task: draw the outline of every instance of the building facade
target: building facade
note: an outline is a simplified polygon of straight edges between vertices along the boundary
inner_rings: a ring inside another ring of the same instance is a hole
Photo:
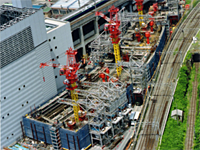
[[[54,56],[58,56],[61,52],[64,53],[68,47],[72,47],[72,38],[70,39],[70,35],[64,35],[60,38],[63,29],[70,33],[70,26],[65,21],[62,25],[48,31],[46,29],[42,10],[27,8],[19,8],[7,6],[0,6],[1,14],[1,21],[0,32],[1,36],[0,41],[0,57],[1,65],[0,69],[1,75],[1,142],[1,148],[14,142],[22,135],[20,123],[23,115],[31,111],[34,111],[34,108],[38,106],[57,94],[58,90],[61,86],[62,77],[59,76],[57,71],[50,67],[46,67],[42,69],[39,69],[40,63],[52,60]],[[65,58],[55,60],[61,63],[66,63]],[[56,45],[59,39],[62,44]],[[55,36],[55,42],[52,41]],[[50,43],[49,39],[53,39]],[[56,74],[58,78],[55,78]],[[43,76],[45,80],[44,83]]]
[[[52,60],[54,60],[53,63],[64,65],[66,64],[67,58],[65,54],[66,50],[70,48],[70,47],[74,48],[73,45],[71,33],[70,23],[65,21],[61,21],[49,18],[45,18],[45,23],[47,31],[47,35],[50,47],[50,52]],[[59,73],[60,68],[53,68],[55,77],[56,84],[57,88],[59,91],[64,88],[64,86],[63,82],[65,78],[65,76],[60,76]],[[64,33],[66,34],[63,34]]]

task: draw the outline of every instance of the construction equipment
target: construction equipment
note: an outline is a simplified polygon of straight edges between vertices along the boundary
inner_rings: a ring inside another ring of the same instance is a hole
[[[75,55],[77,54],[77,50],[73,50],[71,47],[66,51],[65,55],[67,55],[67,60],[66,65],[54,64],[50,61],[45,63],[41,63],[40,66],[40,68],[44,68],[45,66],[49,66],[54,67],[61,68],[60,71],[60,75],[65,75],[66,78],[63,83],[66,85],[66,89],[71,91],[71,98],[75,101],[79,100],[78,99],[78,96],[75,90],[77,87],[76,82],[78,79],[77,74],[76,74],[81,65],[82,64],[76,63],[76,60]],[[75,122],[79,122],[79,115],[78,117],[79,106],[74,102],[73,106]]]
[[[136,2],[136,4],[138,12],[139,15],[143,15],[143,0],[135,0]],[[140,16],[139,19],[140,20],[139,23],[141,27],[142,25],[143,16]]]
[[[109,18],[102,13],[97,11],[95,15],[100,16],[105,19],[105,20],[109,22],[109,24],[105,24],[104,30],[109,31],[110,35],[111,33],[110,37],[112,38],[112,42],[114,50],[115,59],[115,63],[117,63],[121,61],[120,52],[119,43],[120,39],[119,36],[121,33],[121,31],[119,31],[120,22],[118,18],[118,13],[119,9],[114,6],[110,6],[112,7],[107,11],[110,12],[110,18]],[[116,66],[117,74],[118,78],[120,76],[122,68],[120,67],[122,66]],[[114,18],[115,16],[115,20]]]

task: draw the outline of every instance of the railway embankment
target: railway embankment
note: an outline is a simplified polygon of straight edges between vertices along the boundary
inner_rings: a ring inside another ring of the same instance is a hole
[[[187,99],[189,100],[189,109],[188,107],[189,112],[187,118],[187,131],[185,141],[185,148],[183,149],[189,150],[187,149],[192,149],[194,141],[193,139],[195,135],[194,134],[195,114],[196,116],[196,106],[197,90],[198,82],[197,78],[198,76],[199,64],[198,62],[194,62],[191,76],[192,75],[188,88],[189,88],[188,91]]]
[[[197,39],[197,42],[193,43],[190,48],[186,56],[183,64],[179,71],[179,73],[178,78],[179,78],[175,92],[173,101],[171,106],[170,111],[166,125],[165,131],[162,140],[160,147],[161,150],[164,149],[190,149],[199,150],[200,148],[200,125],[199,127],[200,121],[200,98],[199,100],[200,94],[200,72],[199,63],[196,63],[192,61],[192,54],[196,53],[197,49],[200,45],[200,41],[199,43]],[[176,118],[176,120],[171,117],[172,111],[176,109],[178,109],[183,111],[183,120],[178,122]],[[199,32],[196,37],[200,40],[200,32]],[[195,117],[196,115],[196,119],[195,121]]]
[[[198,78],[197,76],[198,82],[197,94],[196,105],[196,113],[195,128],[194,143],[194,150],[199,150],[200,148],[200,68],[198,71]]]
[[[184,62],[179,72],[178,78],[179,78],[174,96],[174,99],[172,103],[168,119],[166,124],[165,131],[163,135],[162,140],[160,147],[161,150],[164,149],[183,149],[184,147],[184,143],[186,135],[187,123],[188,110],[189,106],[189,102],[188,97],[189,91],[191,92],[192,88],[191,90],[190,83],[192,79],[193,81],[194,73],[194,68],[191,69],[190,64],[192,55],[189,51],[188,54],[187,54]],[[176,120],[171,117],[172,111],[176,109],[178,109],[183,111],[183,119],[182,121]]]
[[[197,77],[198,83],[197,90],[196,105],[196,116],[194,134],[194,142],[193,149],[196,150],[200,150],[200,68],[199,68]],[[194,51],[198,51],[200,54],[200,40],[199,42],[200,36],[200,31],[197,36],[198,41],[194,44]]]

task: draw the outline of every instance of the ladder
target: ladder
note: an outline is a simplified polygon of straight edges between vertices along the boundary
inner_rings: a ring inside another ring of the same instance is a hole
[[[50,134],[52,143],[54,150],[61,150],[61,141],[59,133],[59,128],[53,127],[53,125],[50,129]]]

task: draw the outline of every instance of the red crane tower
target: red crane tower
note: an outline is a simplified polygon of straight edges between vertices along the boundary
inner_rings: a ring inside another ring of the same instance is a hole
[[[59,73],[61,74],[59,75],[64,75],[66,78],[63,83],[66,85],[66,89],[71,91],[71,98],[75,101],[79,100],[78,99],[78,96],[75,90],[77,87],[76,82],[78,79],[77,74],[76,74],[79,68],[80,68],[80,64],[75,62],[77,61],[76,60],[75,55],[77,54],[77,50],[74,50],[70,47],[67,51],[66,49],[67,60],[66,65],[54,64],[50,61],[46,63],[42,63],[40,64],[40,68],[44,68],[45,66],[49,66],[54,67],[61,68]],[[79,106],[74,101],[73,106],[75,121],[78,122],[79,122],[79,115],[78,117]]]
[[[136,4],[138,12],[139,15],[143,15],[143,1],[145,0],[135,0],[136,2]],[[139,23],[141,27],[142,25],[143,20],[142,22],[143,19],[143,16],[140,16],[139,19],[140,20]]]
[[[119,43],[120,39],[119,36],[121,33],[119,30],[120,22],[118,18],[118,14],[117,14],[119,10],[119,9],[114,6],[110,6],[112,7],[107,11],[110,12],[110,18],[109,18],[102,13],[97,11],[95,15],[100,16],[106,20],[106,21],[110,23],[109,24],[105,24],[105,28],[104,29],[108,31],[111,35],[109,36],[112,38],[112,42],[114,50],[115,59],[115,63],[118,63],[118,61],[121,61],[120,52]],[[120,76],[122,68],[120,67],[122,66],[117,66],[117,73],[118,77]],[[115,19],[114,21],[114,17],[115,15]]]

